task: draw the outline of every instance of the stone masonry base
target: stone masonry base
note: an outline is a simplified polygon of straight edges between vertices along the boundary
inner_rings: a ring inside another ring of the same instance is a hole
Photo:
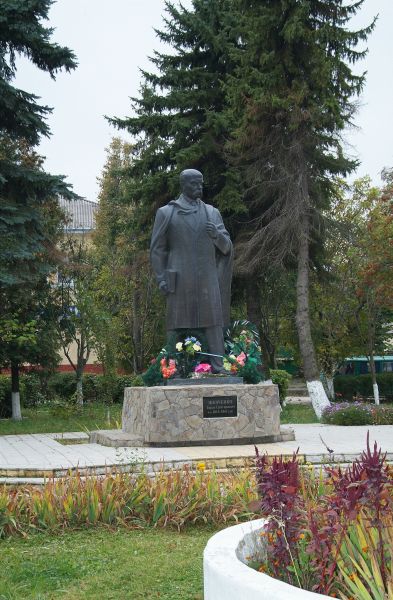
[[[114,447],[135,446],[148,446],[165,447],[245,444],[287,441],[289,436],[294,439],[292,432],[280,430],[280,406],[277,386],[272,384],[248,385],[244,384],[210,385],[183,386],[131,387],[125,389],[122,419],[122,430],[100,431],[91,433],[91,441]]]

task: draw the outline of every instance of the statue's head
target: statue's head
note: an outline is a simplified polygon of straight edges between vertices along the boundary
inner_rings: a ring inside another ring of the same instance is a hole
[[[202,173],[194,169],[187,169],[182,171],[180,175],[180,185],[182,193],[188,198],[192,200],[200,199],[202,197],[203,187],[203,177]]]

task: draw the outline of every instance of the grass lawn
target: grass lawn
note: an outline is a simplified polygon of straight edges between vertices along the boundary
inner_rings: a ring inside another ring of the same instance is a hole
[[[109,406],[101,404],[88,404],[80,409],[74,408],[70,410],[62,408],[52,409],[48,407],[28,408],[22,409],[23,421],[16,422],[9,419],[0,419],[0,435],[12,434],[81,431],[116,428],[121,427],[121,418],[122,404],[116,404]],[[286,406],[281,414],[281,424],[296,423],[313,423],[318,421],[311,406]]]
[[[27,539],[9,539],[0,541],[0,600],[34,599],[45,600],[61,598],[65,600],[103,600],[116,599],[149,600],[153,599],[168,600],[203,600],[202,552],[207,541],[214,533],[214,529],[193,527],[180,534],[172,530],[155,529],[110,531],[103,529],[95,529],[52,536],[41,534],[34,535]]]
[[[313,409],[312,406],[292,405],[287,405],[282,411],[280,416],[281,424],[296,424],[315,423],[319,422]]]
[[[116,428],[121,426],[121,417],[122,405],[120,404],[109,406],[101,404],[88,404],[79,409],[73,408],[71,410],[62,408],[52,409],[48,407],[28,408],[22,409],[23,420],[18,422],[7,419],[0,419],[0,435],[10,434],[41,433],[79,431]]]

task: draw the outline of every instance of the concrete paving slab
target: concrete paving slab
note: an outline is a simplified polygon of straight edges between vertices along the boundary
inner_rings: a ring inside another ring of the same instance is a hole
[[[71,469],[80,469],[86,472],[102,472],[111,467],[130,469],[138,463],[143,462],[146,469],[155,472],[163,466],[167,468],[180,468],[186,464],[195,467],[198,462],[205,461],[209,467],[214,465],[218,468],[240,467],[247,461],[250,465],[255,454],[254,445],[211,446],[164,448],[114,448],[91,443],[64,445],[59,442],[59,434],[0,435],[0,482],[7,478],[15,478],[36,479],[65,474]],[[376,441],[383,451],[388,453],[388,459],[393,462],[393,426],[365,426],[345,427],[315,424],[292,425],[297,440],[267,444],[258,444],[259,452],[271,455],[290,455],[298,449],[302,460],[317,464],[323,463],[333,460],[345,463],[351,461],[361,453],[366,447],[367,432],[370,431],[370,445]],[[68,440],[78,440],[86,434],[79,432],[67,433]],[[328,448],[334,451],[329,453]]]

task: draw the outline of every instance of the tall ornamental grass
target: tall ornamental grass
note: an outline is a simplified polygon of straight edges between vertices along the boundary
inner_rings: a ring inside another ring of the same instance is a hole
[[[143,527],[148,526],[181,528],[189,524],[202,523],[220,525],[250,517],[249,504],[256,496],[254,480],[249,471],[243,470],[238,472],[221,474],[214,471],[204,472],[204,465],[200,465],[200,471],[194,472],[188,469],[160,473],[153,478],[143,474],[108,473],[104,478],[93,477],[83,478],[78,474],[47,483],[42,487],[30,487],[11,489],[4,486],[0,491],[0,537],[30,533],[34,531],[55,531],[95,526],[101,524],[111,527]]]

